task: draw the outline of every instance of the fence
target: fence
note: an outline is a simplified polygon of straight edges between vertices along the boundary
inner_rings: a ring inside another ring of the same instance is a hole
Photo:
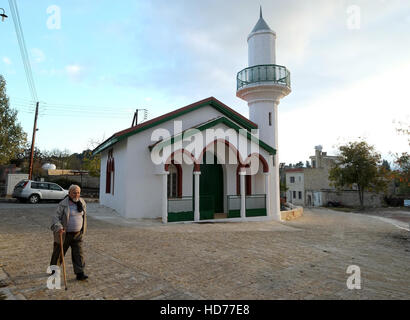
[[[169,198],[168,201],[168,222],[187,221],[194,221],[193,202],[193,201],[192,197],[182,197],[180,198]]]
[[[267,215],[266,204],[266,194],[260,195],[247,195],[245,198],[246,217],[265,216]],[[228,195],[227,198],[228,218],[236,218],[240,217],[241,201],[241,196],[235,195]]]
[[[281,85],[286,86],[290,88],[290,72],[284,66],[274,65],[256,65],[258,66],[249,67],[238,72],[237,77],[237,91],[244,87],[256,83],[269,83]]]

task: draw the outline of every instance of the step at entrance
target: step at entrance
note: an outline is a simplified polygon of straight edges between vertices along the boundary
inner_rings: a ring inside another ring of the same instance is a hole
[[[214,215],[214,219],[224,219],[228,218],[228,217],[227,213],[215,213]]]

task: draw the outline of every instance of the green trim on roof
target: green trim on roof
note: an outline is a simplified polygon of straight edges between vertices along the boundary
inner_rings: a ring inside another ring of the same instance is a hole
[[[210,100],[197,105],[178,112],[173,113],[166,117],[153,122],[148,125],[141,127],[119,136],[114,135],[105,142],[99,146],[94,150],[92,154],[95,155],[103,151],[118,142],[133,135],[163,123],[191,112],[201,108],[205,106],[209,106],[213,107],[248,130],[257,129],[257,126],[253,125],[237,115],[227,109],[214,100]]]
[[[161,149],[169,145],[171,145],[183,139],[191,136],[195,134],[198,130],[203,131],[212,127],[218,124],[222,123],[229,127],[233,129],[240,134],[245,135],[245,133],[241,129],[245,129],[240,127],[230,120],[225,117],[221,117],[214,120],[204,124],[197,127],[191,128],[186,130],[179,134],[160,142],[156,145],[149,147],[150,151],[157,146],[161,148]],[[276,150],[253,135],[246,129],[246,138],[252,141],[260,146],[268,152],[269,154],[274,155],[276,154]]]

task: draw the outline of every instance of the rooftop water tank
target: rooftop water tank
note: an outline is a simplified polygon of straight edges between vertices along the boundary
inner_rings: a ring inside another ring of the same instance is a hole
[[[42,167],[42,169],[47,170],[56,170],[56,166],[53,164],[49,163],[45,163]]]

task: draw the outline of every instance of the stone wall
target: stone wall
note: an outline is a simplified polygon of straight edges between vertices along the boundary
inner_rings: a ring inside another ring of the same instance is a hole
[[[347,190],[339,191],[327,190],[323,191],[322,189],[323,201],[323,205],[327,205],[328,201],[339,201],[344,206],[350,206],[355,207],[360,206],[359,196],[357,190]],[[375,193],[365,192],[364,195],[364,207],[380,207],[383,203],[384,194],[379,194]]]
[[[285,221],[289,221],[294,220],[302,216],[303,214],[303,207],[299,207],[297,208],[292,210],[286,211],[281,211],[281,220]]]

